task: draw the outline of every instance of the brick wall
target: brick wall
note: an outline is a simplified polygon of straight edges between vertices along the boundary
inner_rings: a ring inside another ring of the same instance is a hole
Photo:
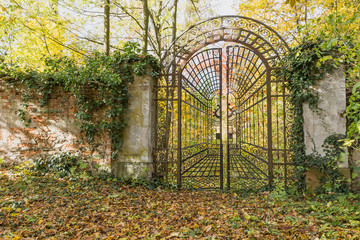
[[[21,85],[16,87],[17,90],[6,82],[0,79],[0,157],[6,162],[11,162],[18,163],[27,160],[36,158],[41,155],[53,154],[65,152],[70,152],[81,155],[90,162],[97,163],[110,169],[111,141],[105,134],[98,136],[92,144],[89,144],[84,141],[84,137],[80,132],[78,123],[75,116],[76,110],[75,99],[68,93],[64,93],[60,88],[55,90],[48,103],[45,107],[40,107],[40,96],[34,92],[30,101],[29,106],[26,112],[32,121],[27,127],[17,114],[17,110],[21,108],[22,100]]]

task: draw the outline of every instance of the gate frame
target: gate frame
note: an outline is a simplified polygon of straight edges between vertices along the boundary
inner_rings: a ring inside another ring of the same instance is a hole
[[[165,72],[163,75],[173,87],[177,88],[178,98],[177,100],[179,104],[181,100],[181,74],[187,62],[201,49],[209,45],[219,42],[230,42],[240,44],[252,50],[262,61],[266,67],[267,95],[267,110],[271,113],[271,75],[272,71],[277,69],[276,62],[284,56],[289,49],[289,47],[285,40],[274,30],[269,26],[260,21],[247,17],[232,15],[227,15],[210,18],[193,25],[179,35],[165,52],[162,57],[162,61],[167,63],[165,68]],[[269,170],[269,181],[270,187],[273,183],[273,154],[272,131],[272,115],[267,113],[268,121],[268,148]],[[178,124],[178,136],[177,157],[177,174],[176,178],[178,187],[182,186],[181,171],[181,124]],[[154,169],[156,175],[158,161],[156,152],[157,148],[155,147]],[[178,105],[178,123],[180,122],[182,114],[181,111],[181,105]],[[158,111],[158,101],[156,101],[156,114]],[[241,35],[244,31],[247,35]],[[158,125],[157,127],[156,136],[158,129]],[[262,42],[260,45],[258,41]],[[256,48],[255,44],[258,44]],[[158,141],[157,135],[156,140]]]

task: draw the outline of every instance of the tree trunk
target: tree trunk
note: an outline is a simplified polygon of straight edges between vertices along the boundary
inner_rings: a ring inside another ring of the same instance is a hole
[[[177,27],[177,14],[178,0],[174,0],[174,6],[173,19],[172,34],[172,41],[173,43],[176,39]]]
[[[51,8],[56,15],[59,13],[58,10],[58,0],[52,0],[50,4],[51,4]]]
[[[142,50],[143,54],[147,54],[148,42],[149,24],[149,15],[148,0],[143,0],[143,5],[144,23],[144,30],[143,39],[144,43],[143,48]]]
[[[105,53],[108,57],[110,53],[110,0],[103,0],[105,1],[104,6],[104,47]]]
[[[166,150],[166,157],[165,157],[169,162],[169,143],[170,137],[171,121],[173,117],[172,113],[174,108],[174,101],[168,101],[167,103],[167,107],[168,111],[166,111],[165,122],[165,133],[161,142],[161,144],[165,146],[164,147]],[[176,66],[175,59],[176,51],[176,47],[173,46],[173,51],[171,59],[173,60],[172,65],[172,76],[166,76],[167,86],[169,87],[167,92],[166,92],[168,100],[169,99],[174,99],[174,93],[176,90],[176,85],[175,81],[176,77]],[[173,8],[174,8],[173,16],[172,35],[172,43],[170,44],[175,44],[175,42],[177,34],[177,10],[178,0],[175,0]],[[166,162],[163,167],[158,170],[166,176],[168,175],[169,166]]]

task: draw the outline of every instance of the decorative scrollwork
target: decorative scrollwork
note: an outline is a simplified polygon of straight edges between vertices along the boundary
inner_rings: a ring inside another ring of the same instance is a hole
[[[172,172],[165,169],[172,166],[185,188],[198,188],[211,189],[220,188],[220,181],[224,181],[222,160],[223,154],[222,139],[225,134],[220,133],[222,117],[227,117],[227,125],[233,142],[229,146],[229,152],[231,165],[229,174],[235,179],[229,186],[245,189],[267,185],[270,178],[270,162],[269,158],[273,152],[275,162],[284,163],[288,161],[290,153],[287,142],[288,125],[291,121],[292,116],[287,99],[288,94],[283,91],[283,83],[273,80],[278,62],[288,50],[288,45],[273,29],[261,22],[250,18],[239,16],[220,16],[201,22],[191,27],[179,36],[172,45],[165,53],[162,58],[167,65],[165,79],[162,84],[157,86],[157,94],[167,97],[157,100],[158,106],[157,119],[158,128],[157,135],[159,140],[155,154],[159,163],[157,167],[158,171]],[[224,89],[222,80],[224,65],[223,58],[225,50],[227,59],[226,72],[228,81],[226,87],[229,94],[233,95],[233,105],[226,110],[228,115],[220,114],[221,109],[218,105],[221,101]],[[233,46],[225,44],[219,48],[203,48],[218,42],[234,42]],[[180,166],[177,170],[173,165],[178,161]],[[274,134],[272,144],[267,138]],[[279,108],[274,108],[272,104],[278,104]]]
[[[288,48],[287,43],[271,28],[267,25],[254,19],[240,16],[222,16],[209,19],[199,23],[191,27],[180,35],[169,49],[164,54],[163,59],[168,59],[172,53],[174,48],[178,49],[178,53],[185,49],[189,50],[189,57],[207,42],[210,43],[218,41],[231,41],[246,44],[253,47],[260,52],[265,52],[269,49],[273,49],[273,54],[264,53],[266,58],[281,58]],[[261,44],[255,44],[260,40]],[[173,61],[169,60],[170,64]]]

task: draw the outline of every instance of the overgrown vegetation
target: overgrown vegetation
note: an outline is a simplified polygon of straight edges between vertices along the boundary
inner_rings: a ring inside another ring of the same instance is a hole
[[[58,174],[60,178],[61,177],[70,176],[83,171],[89,166],[84,162],[82,160],[79,156],[72,155],[68,153],[62,153],[58,155],[51,155],[43,157],[40,157],[34,161],[34,170],[45,173],[50,172]]]
[[[132,178],[128,176],[124,177],[120,177],[116,178],[110,173],[106,171],[102,171],[98,169],[101,166],[93,166],[93,163],[86,162],[81,156],[70,153],[59,153],[61,154],[49,155],[44,157],[40,157],[34,160],[33,163],[30,162],[14,167],[19,170],[29,169],[33,174],[46,176],[49,173],[54,175],[54,177],[71,180],[78,179],[85,179],[93,181],[100,181],[108,179],[133,187],[140,186],[144,187],[148,189],[154,189],[160,187],[164,188],[173,189],[177,188],[176,186],[165,182],[157,178],[146,179],[141,177],[137,178]]]
[[[290,80],[288,86],[291,91],[291,103],[293,104],[295,116],[292,128],[291,146],[294,152],[294,163],[296,167],[296,177],[300,188],[305,189],[304,175],[308,168],[312,167],[316,167],[324,174],[322,191],[331,192],[341,192],[349,190],[344,185],[341,175],[338,170],[338,163],[344,153],[344,147],[350,147],[354,149],[359,147],[360,120],[359,116],[360,104],[360,86],[359,82],[360,56],[360,44],[355,35],[339,34],[339,29],[349,26],[357,20],[358,16],[357,14],[352,18],[348,19],[341,15],[338,16],[330,15],[322,20],[328,23],[328,28],[315,34],[311,29],[301,44],[291,49],[287,57],[284,61],[281,73],[285,77]],[[325,156],[320,156],[320,154],[306,155],[305,150],[303,126],[303,103],[308,103],[311,110],[321,117],[321,110],[317,105],[319,100],[318,95],[310,89],[318,80],[322,79],[326,72],[330,72],[339,67],[343,67],[347,79],[346,81],[348,92],[347,96],[348,102],[346,110],[346,115],[348,122],[347,136],[333,135],[326,139],[323,146],[326,152]]]
[[[69,92],[75,97],[77,108],[76,116],[81,124],[80,129],[85,135],[87,142],[93,141],[96,134],[100,132],[106,132],[112,140],[112,145],[114,149],[113,158],[123,143],[123,131],[126,125],[126,115],[129,103],[129,97],[128,87],[134,80],[135,75],[140,76],[147,74],[155,77],[159,72],[159,68],[158,61],[153,57],[149,55],[141,55],[138,44],[132,43],[127,43],[124,47],[124,51],[116,51],[110,57],[100,53],[94,53],[92,57],[86,58],[84,64],[80,65],[76,64],[73,60],[66,57],[58,58],[55,57],[46,59],[46,66],[44,70],[40,72],[29,68],[23,70],[17,66],[6,64],[3,61],[0,66],[0,78],[5,79],[16,87],[18,83],[24,84],[26,89],[22,96],[23,108],[18,110],[18,115],[28,124],[30,120],[27,116],[28,103],[31,99],[34,93],[41,96],[41,105],[45,106],[51,97],[56,87],[62,87],[64,91]],[[101,109],[105,112],[103,115],[95,117],[93,113]]]

